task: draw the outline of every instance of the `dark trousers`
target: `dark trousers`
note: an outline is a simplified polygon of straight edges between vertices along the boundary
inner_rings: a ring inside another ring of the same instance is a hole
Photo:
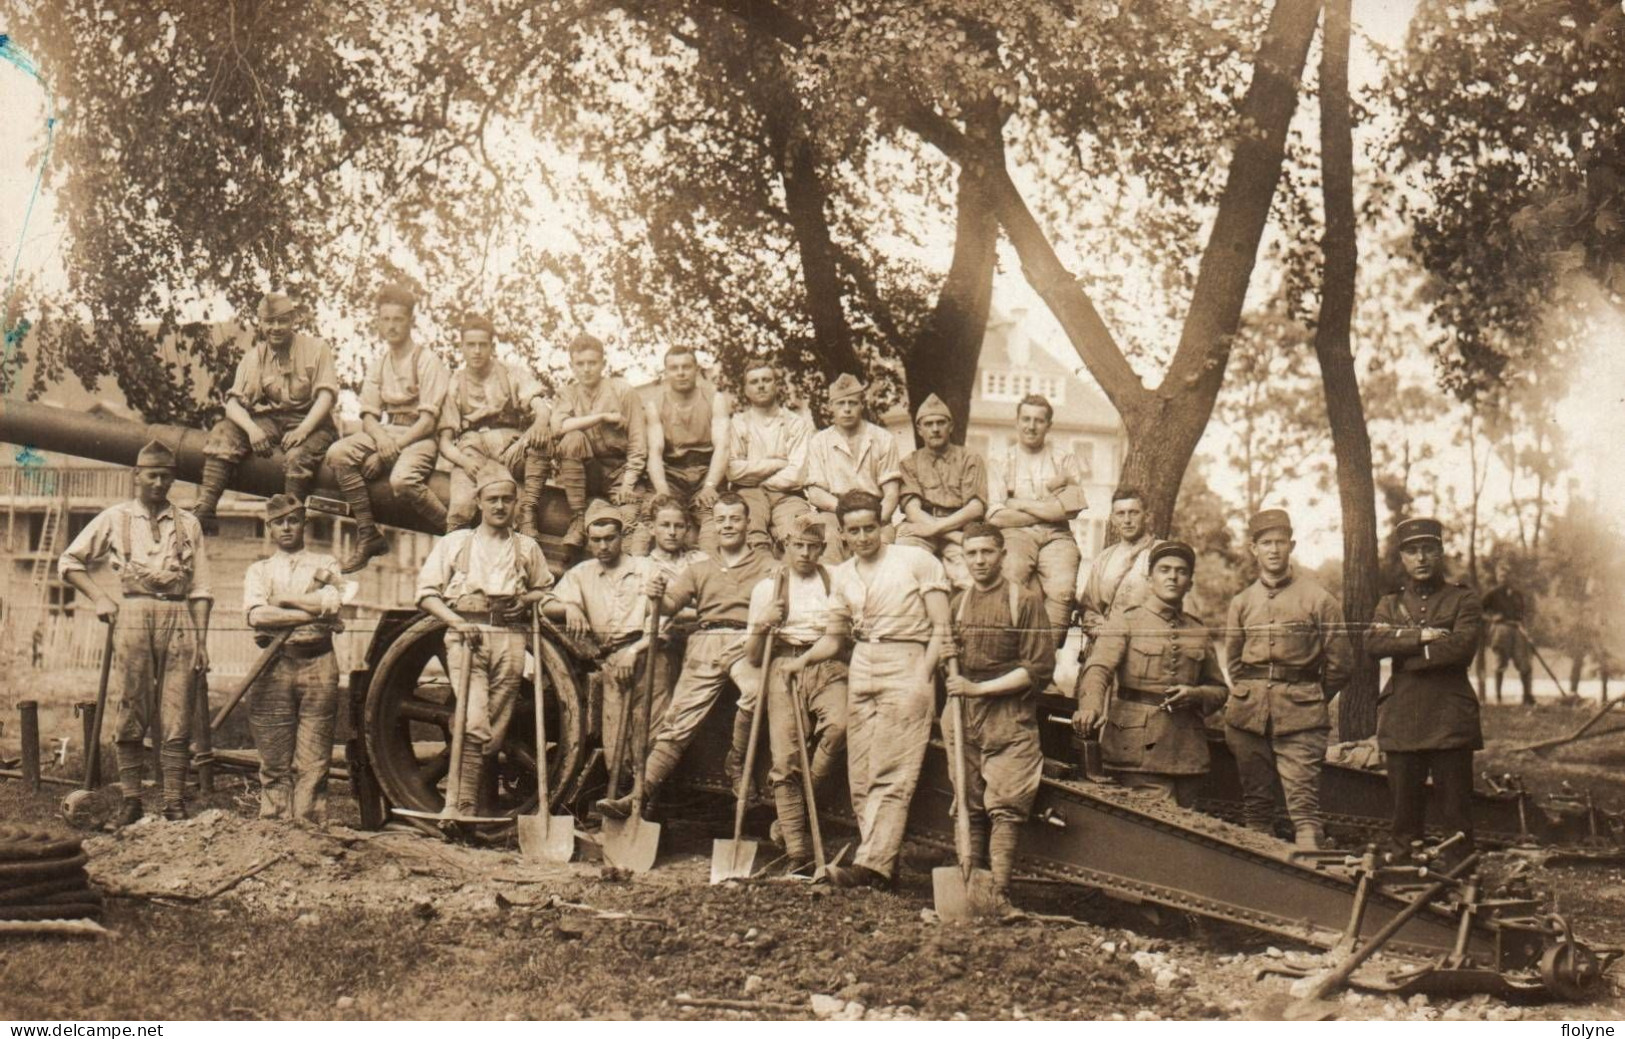
[[[1386,753],[1388,783],[1393,803],[1392,838],[1402,846],[1409,846],[1410,842],[1423,839],[1430,800],[1435,829],[1449,837],[1459,831],[1466,834],[1466,850],[1472,847],[1471,797],[1473,788],[1473,750],[1469,748]],[[1431,795],[1428,784],[1430,774],[1432,779]]]

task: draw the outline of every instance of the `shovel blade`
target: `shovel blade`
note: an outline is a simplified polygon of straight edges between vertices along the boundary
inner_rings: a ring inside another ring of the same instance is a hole
[[[602,849],[604,860],[612,866],[636,873],[649,872],[653,867],[657,858],[661,826],[635,814],[629,818],[605,820],[602,832]]]
[[[517,821],[519,842],[522,854],[526,859],[534,861],[569,862],[574,854],[574,818],[568,815],[534,815],[519,817]]]
[[[970,870],[968,875],[957,865],[936,867],[932,872],[934,907],[941,920],[952,922],[964,922],[996,915],[999,900],[991,872],[983,869]]]
[[[717,884],[729,879],[742,879],[750,877],[753,871],[758,844],[755,840],[741,839],[737,841],[729,839],[720,840],[713,841],[713,853],[711,862],[710,883]]]

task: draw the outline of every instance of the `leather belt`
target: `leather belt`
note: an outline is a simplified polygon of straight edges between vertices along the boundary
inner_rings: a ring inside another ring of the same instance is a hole
[[[489,610],[469,610],[453,609],[459,617],[469,621],[494,627],[523,631],[528,631],[528,621],[522,620],[516,623],[494,619],[493,612]]]
[[[1232,671],[1232,680],[1261,680],[1286,683],[1320,682],[1321,678],[1321,667],[1293,666],[1273,663],[1265,664],[1238,663]]]
[[[748,625],[744,622],[725,620],[718,620],[714,621],[701,621],[698,626],[699,630],[705,631],[720,630],[746,630]]]
[[[964,506],[946,506],[938,505],[926,502],[922,499],[922,507],[924,511],[933,516],[938,518],[950,516]]]
[[[184,594],[158,593],[124,592],[123,599],[149,599],[167,602],[185,602],[189,597]]]
[[[1165,701],[1167,697],[1166,691],[1156,691],[1119,687],[1113,695],[1118,699],[1155,707],[1160,707]]]
[[[909,644],[924,646],[928,644],[929,639],[889,638],[873,635],[854,633],[853,637],[856,642],[870,644],[890,644],[894,643]]]
[[[333,651],[333,643],[330,638],[317,641],[299,642],[287,641],[283,647],[283,653],[291,658],[300,659],[308,659],[318,657]]]

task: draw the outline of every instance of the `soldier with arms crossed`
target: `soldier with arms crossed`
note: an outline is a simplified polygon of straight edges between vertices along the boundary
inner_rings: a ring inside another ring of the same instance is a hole
[[[983,517],[989,500],[985,459],[980,455],[950,441],[954,428],[951,412],[934,393],[921,404],[916,416],[916,428],[924,445],[902,459],[901,506],[906,520],[897,527],[897,543],[923,548],[938,555],[955,587],[966,588],[971,582],[961,546],[964,528]]]

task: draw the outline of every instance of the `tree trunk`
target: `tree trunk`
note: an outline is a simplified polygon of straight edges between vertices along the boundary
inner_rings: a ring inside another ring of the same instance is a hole
[[[1325,207],[1321,300],[1314,345],[1322,374],[1335,459],[1343,528],[1344,572],[1343,606],[1346,620],[1353,626],[1354,673],[1340,700],[1339,729],[1342,740],[1364,740],[1375,733],[1378,667],[1364,652],[1362,633],[1381,594],[1372,449],[1350,343],[1350,326],[1355,298],[1358,260],[1353,190],[1352,121],[1348,89],[1350,0],[1326,0],[1320,78],[1322,179]]]
[[[956,198],[956,233],[952,260],[934,308],[911,347],[905,376],[911,412],[916,410],[931,393],[938,395],[954,415],[954,442],[964,443],[979,360],[991,306],[1000,226],[985,199],[978,179],[962,166],[958,180]],[[991,110],[971,116],[967,136],[1002,154],[1002,118]]]

